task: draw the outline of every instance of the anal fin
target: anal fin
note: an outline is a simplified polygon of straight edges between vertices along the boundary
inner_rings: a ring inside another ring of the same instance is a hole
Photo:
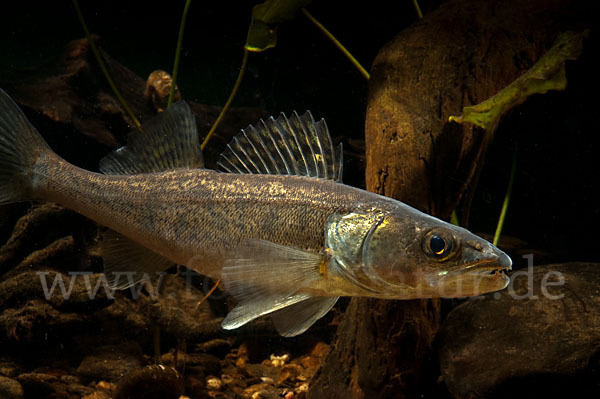
[[[323,259],[322,255],[261,240],[244,240],[234,251],[224,264],[221,275],[222,280],[227,291],[238,301],[238,305],[227,315],[222,324],[223,329],[235,329],[259,317],[287,307],[310,298],[308,293],[301,292],[302,288],[308,287],[320,278],[319,267]]]
[[[103,233],[102,249],[103,253],[104,271],[109,286],[114,289],[125,289],[139,282],[171,267],[174,263],[151,250],[110,229]]]
[[[327,297],[315,296],[306,299],[270,314],[276,329],[280,335],[287,337],[292,337],[303,333],[319,319],[325,315],[336,303],[339,297]]]

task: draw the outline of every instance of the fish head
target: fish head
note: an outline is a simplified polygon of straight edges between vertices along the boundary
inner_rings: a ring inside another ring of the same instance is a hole
[[[462,297],[478,295],[503,289],[509,284],[509,277],[504,272],[511,269],[512,261],[506,254],[487,241],[463,228],[453,225],[410,208],[397,212],[386,212],[370,211],[353,213],[332,219],[327,232],[327,244],[337,267],[343,275],[359,285],[374,292],[373,296],[401,299],[444,297]]]

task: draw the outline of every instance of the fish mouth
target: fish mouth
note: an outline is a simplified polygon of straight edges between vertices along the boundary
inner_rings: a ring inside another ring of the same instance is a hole
[[[431,287],[437,287],[436,295],[447,298],[466,297],[483,294],[500,290],[506,288],[510,282],[510,278],[507,273],[512,269],[512,262],[506,254],[501,253],[495,253],[490,257],[489,252],[485,258],[474,259],[470,262],[455,267],[445,272],[439,273],[436,277],[431,276],[428,282]]]
[[[507,275],[512,269],[512,260],[506,254],[502,253],[494,259],[486,259],[480,260],[468,266],[462,270],[457,272],[479,275],[497,275],[502,274]]]
[[[479,280],[486,279],[500,279],[504,281],[509,281],[508,273],[512,268],[512,260],[507,255],[501,252],[491,257],[477,259],[467,264],[456,266],[438,275],[440,283],[448,282],[450,280],[463,278],[467,276],[475,277]]]

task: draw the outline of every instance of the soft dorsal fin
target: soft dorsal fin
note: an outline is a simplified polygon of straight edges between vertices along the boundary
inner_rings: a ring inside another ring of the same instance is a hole
[[[195,119],[186,102],[176,102],[163,112],[159,114],[143,125],[143,131],[133,131],[129,134],[127,146],[122,147],[105,156],[100,162],[100,170],[106,174],[134,174],[158,172],[180,168],[203,168],[203,159],[200,147]]]
[[[308,110],[301,117],[294,111],[288,119],[283,113],[276,119],[270,117],[265,121],[261,119],[257,126],[250,125],[234,138],[221,155],[218,165],[224,171],[233,173],[295,175],[314,177],[341,181],[342,173],[342,144],[334,148],[326,123],[323,119],[316,123]]]

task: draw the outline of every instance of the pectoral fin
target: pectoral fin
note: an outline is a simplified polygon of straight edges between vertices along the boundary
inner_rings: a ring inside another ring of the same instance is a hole
[[[238,301],[238,305],[227,315],[222,324],[223,329],[235,329],[260,316],[274,312],[310,298],[308,293],[301,292],[301,289],[309,286],[320,278],[319,268],[324,259],[322,255],[261,240],[245,240],[234,251],[231,256],[224,264],[221,276],[226,290]]]
[[[301,334],[327,313],[336,303],[339,297],[327,297],[315,296],[302,301],[270,314],[276,329],[280,335],[287,337],[292,337]]]
[[[103,235],[102,247],[103,253],[104,272],[110,287],[114,289],[124,289],[136,284],[145,278],[152,277],[158,272],[162,272],[172,266],[173,262],[118,233],[109,229]]]

